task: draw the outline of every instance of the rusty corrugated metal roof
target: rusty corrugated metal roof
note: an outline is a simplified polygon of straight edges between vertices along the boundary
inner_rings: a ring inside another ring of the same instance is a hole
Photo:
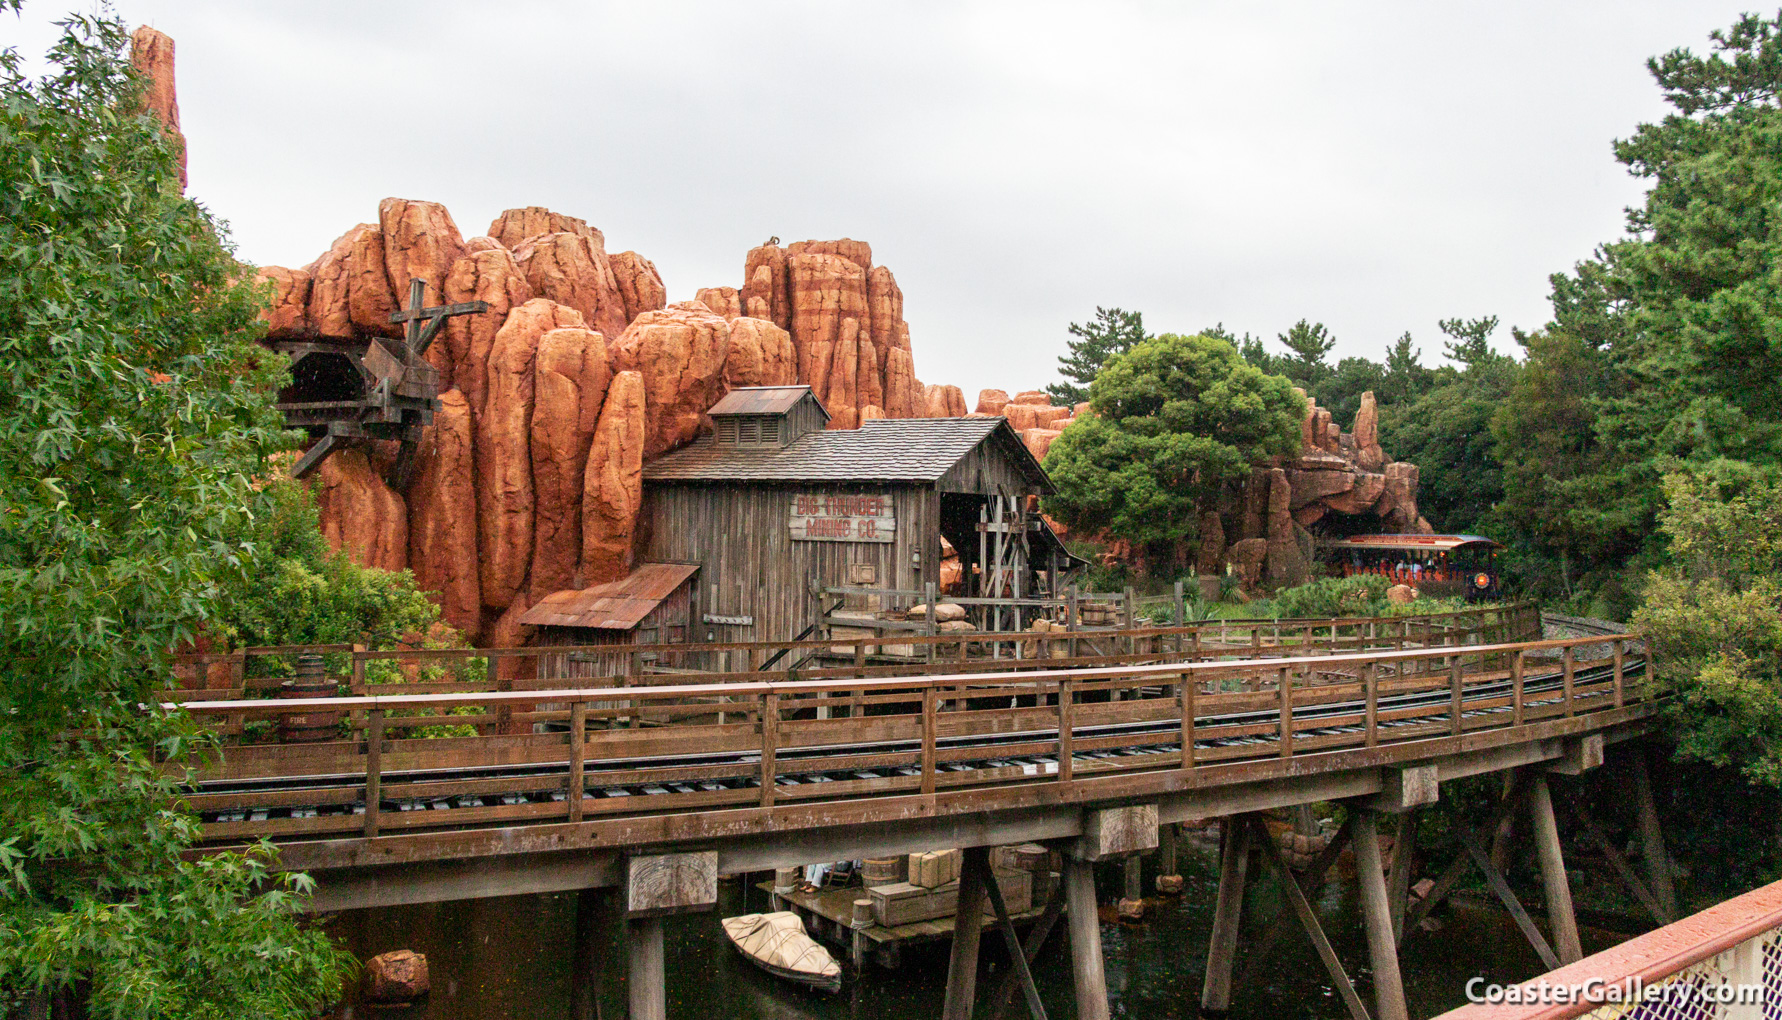
[[[1053,492],[1049,479],[1020,438],[1001,417],[960,418],[876,419],[864,422],[859,429],[811,431],[784,448],[719,447],[710,435],[643,465],[645,481],[696,481],[737,483],[791,481],[871,482],[880,481],[934,482],[985,441],[1000,441],[1004,451],[1043,494]]]
[[[700,565],[688,563],[643,563],[623,579],[586,588],[560,591],[544,597],[521,617],[519,622],[527,625],[629,630],[634,628],[665,599],[698,571]]]
[[[785,386],[742,387],[733,389],[715,405],[708,410],[707,415],[744,414],[782,414],[788,411],[808,394],[827,420],[830,416],[806,385]]]

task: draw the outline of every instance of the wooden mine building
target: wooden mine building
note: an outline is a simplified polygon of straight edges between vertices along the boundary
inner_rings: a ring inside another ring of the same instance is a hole
[[[856,586],[923,592],[939,581],[942,536],[958,551],[970,593],[1017,597],[1059,585],[1059,571],[1073,560],[1037,513],[1037,497],[1054,491],[1040,465],[1003,418],[877,419],[852,430],[825,430],[829,416],[807,386],[736,388],[709,411],[715,431],[644,466],[642,560],[699,564],[696,641],[792,640],[817,623],[824,587]]]

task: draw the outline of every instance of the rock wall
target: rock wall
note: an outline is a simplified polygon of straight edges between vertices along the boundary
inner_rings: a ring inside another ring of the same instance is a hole
[[[186,141],[180,127],[175,82],[175,43],[170,37],[148,26],[141,26],[132,33],[130,55],[132,65],[144,78],[144,107],[161,122],[176,150],[182,189],[187,185],[187,160]]]
[[[671,304],[655,264],[633,251],[607,255],[603,234],[580,219],[537,206],[504,211],[484,235],[465,239],[443,205],[391,197],[380,204],[376,221],[355,225],[307,267],[259,269],[274,296],[263,317],[269,338],[400,336],[387,317],[406,302],[410,279],[422,279],[428,304],[486,301],[488,311],[449,319],[426,354],[442,378],[441,407],[424,435],[408,492],[392,492],[383,480],[388,451],[356,448],[329,458],[313,482],[328,540],[362,562],[390,569],[410,568],[452,625],[480,644],[511,645],[529,638],[518,617],[547,593],[623,577],[633,564],[643,463],[710,430],[706,411],[732,387],[810,383],[843,428],[874,418],[964,414],[958,387],[924,387],[916,378],[901,293],[890,270],[872,265],[869,245],[845,239],[759,247],[746,255],[744,287],[702,289],[697,300]]]

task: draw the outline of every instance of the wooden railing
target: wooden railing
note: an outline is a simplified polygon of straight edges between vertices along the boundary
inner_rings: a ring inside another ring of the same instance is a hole
[[[564,687],[579,674],[588,685],[683,681],[690,672],[711,683],[783,680],[791,663],[813,655],[832,665],[797,668],[799,678],[874,677],[923,674],[943,662],[956,671],[1110,666],[1148,662],[1305,655],[1309,652],[1365,652],[1510,642],[1540,637],[1540,613],[1532,602],[1434,614],[1313,620],[1230,619],[1170,627],[994,635],[975,632],[796,641],[376,650],[346,644],[251,647],[230,652],[181,655],[175,661],[185,685],[167,695],[174,702],[230,700],[278,690],[299,654],[324,654],[340,675],[341,686],[356,696],[393,692],[398,685],[407,693],[459,693]],[[886,649],[916,649],[915,656],[889,656]],[[779,655],[775,669],[760,668]]]
[[[203,718],[255,721],[318,712],[347,712],[347,739],[310,744],[252,744],[229,748],[188,798],[211,842],[556,822],[806,802],[861,801],[966,790],[973,811],[1036,801],[1021,791],[1041,786],[1356,749],[1404,748],[1404,758],[1428,754],[1426,740],[1563,720],[1647,703],[1655,693],[1638,635],[1618,635],[1607,659],[1577,661],[1573,648],[1605,645],[1604,637],[1286,658],[869,678],[798,679],[562,690],[396,693],[370,697],[192,702],[184,707]],[[490,721],[477,736],[415,737],[420,727],[460,725]],[[1121,796],[1121,787],[1103,784],[1097,796]]]

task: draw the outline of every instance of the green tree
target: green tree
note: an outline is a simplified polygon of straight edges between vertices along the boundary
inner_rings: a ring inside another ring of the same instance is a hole
[[[1097,306],[1095,320],[1083,324],[1071,323],[1067,331],[1078,339],[1067,342],[1068,354],[1058,358],[1061,373],[1069,381],[1049,384],[1047,390],[1056,405],[1069,406],[1089,399],[1089,387],[1108,360],[1148,338],[1139,312]]]
[[[1413,346],[1411,334],[1407,331],[1388,348],[1382,385],[1375,393],[1381,404],[1409,404],[1434,386],[1434,372],[1420,363],[1421,351]]]
[[[323,934],[299,926],[296,915],[307,879],[273,874],[270,848],[186,862],[197,824],[176,805],[180,770],[206,743],[183,715],[144,709],[171,680],[169,654],[217,615],[219,593],[252,563],[256,550],[241,539],[267,501],[253,486],[286,438],[266,399],[274,385],[250,341],[263,295],[220,242],[221,225],[182,195],[169,141],[140,106],[140,84],[121,55],[126,36],[114,19],[74,17],[65,22],[44,78],[28,78],[16,50],[0,54],[0,501],[0,948],[0,994],[18,1003],[50,996],[98,1017],[309,1017],[338,992],[346,963]]]
[[[1302,318],[1278,339],[1289,352],[1282,365],[1282,373],[1308,391],[1331,372],[1326,358],[1337,342],[1322,323],[1310,323]]]
[[[1659,517],[1670,544],[1671,564],[1651,573],[1634,624],[1649,635],[1662,677],[1681,697],[1673,718],[1678,727],[1680,756],[1737,767],[1754,783],[1782,788],[1782,473],[1729,461],[1715,461],[1693,472],[1672,474],[1662,481],[1667,504]]]
[[[1378,399],[1387,381],[1386,367],[1369,359],[1360,357],[1347,357],[1342,359],[1328,375],[1313,386],[1310,393],[1320,406],[1330,410],[1334,419],[1346,429],[1350,427],[1360,407],[1362,393],[1373,391]]]
[[[1197,533],[1198,513],[1228,482],[1245,477],[1256,462],[1297,453],[1305,404],[1286,379],[1266,374],[1246,363],[1228,341],[1205,337],[1163,334],[1141,343],[1109,362],[1090,389],[1094,416],[1082,418],[1054,441],[1045,462],[1059,492],[1046,500],[1046,510],[1072,528],[1122,538],[1156,552],[1174,552]]]
[[[1462,362],[1463,368],[1444,367],[1432,374],[1436,384],[1409,403],[1383,406],[1381,416],[1381,443],[1396,459],[1417,464],[1420,470],[1419,509],[1437,531],[1489,530],[1493,509],[1503,496],[1503,475],[1491,429],[1491,422],[1521,370],[1513,359],[1490,350],[1488,338],[1497,321],[1494,317],[1468,323],[1447,319],[1440,324],[1455,340],[1448,346],[1450,356]]]

